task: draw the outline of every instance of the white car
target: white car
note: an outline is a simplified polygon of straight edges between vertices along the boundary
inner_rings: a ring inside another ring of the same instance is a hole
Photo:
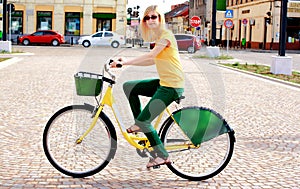
[[[90,45],[101,46],[111,46],[114,48],[118,48],[120,45],[125,44],[125,40],[124,36],[118,34],[111,31],[100,31],[98,32],[93,34],[89,36],[83,36],[79,38],[78,43],[79,44],[80,44],[87,48],[88,47],[92,46]]]

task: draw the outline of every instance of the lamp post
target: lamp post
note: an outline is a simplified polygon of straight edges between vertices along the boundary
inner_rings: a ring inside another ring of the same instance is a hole
[[[6,37],[7,33],[7,30],[6,32],[7,28],[7,0],[3,0],[3,27],[2,36],[2,40],[5,41],[7,40],[7,35]]]
[[[211,44],[209,45],[214,46],[216,45],[216,3],[217,5],[216,1],[218,0],[213,0],[212,5],[212,24],[211,28],[212,26],[211,30],[212,29]]]
[[[212,12],[211,29],[211,35],[210,46],[207,47],[208,56],[213,57],[218,57],[220,54],[220,50],[218,46],[216,46],[216,21],[217,5],[217,0],[213,0],[212,5]]]
[[[286,40],[286,34],[287,18],[287,4],[288,0],[282,0],[281,3],[281,17],[280,15],[281,20],[280,23],[281,21],[280,28],[280,40],[279,55],[281,56],[285,56],[286,42],[285,44]]]
[[[281,18],[280,31],[279,52],[279,56],[273,56],[273,59],[270,70],[272,74],[277,74],[292,75],[292,57],[286,56],[285,57],[286,40],[286,36],[287,16],[287,4],[288,0],[282,0],[281,3]]]

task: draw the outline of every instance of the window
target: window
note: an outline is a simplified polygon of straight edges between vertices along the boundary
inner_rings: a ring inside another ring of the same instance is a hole
[[[116,19],[116,13],[93,13],[93,18],[96,19],[96,31],[112,31],[112,19]]]
[[[113,34],[111,33],[106,32],[104,35],[104,37],[113,37]]]
[[[11,15],[11,19],[10,26],[11,24],[10,31],[11,29],[11,34],[23,34],[23,11],[15,11],[14,12],[13,11]]]
[[[95,34],[91,37],[102,37],[102,34],[104,33],[100,32]]]
[[[97,31],[111,31],[112,29],[111,21],[113,20],[110,19],[97,19]]]
[[[50,11],[37,11],[37,30],[51,30],[52,28],[52,12]]]
[[[194,8],[194,0],[190,0],[189,6],[191,7],[189,8]]]
[[[79,12],[66,12],[65,15],[65,35],[72,35],[79,36],[80,34],[80,21],[81,13]]]
[[[55,35],[57,34],[51,31],[46,31],[45,30],[44,35]]]
[[[43,34],[43,32],[42,31],[38,31],[32,34],[34,36],[42,36]]]

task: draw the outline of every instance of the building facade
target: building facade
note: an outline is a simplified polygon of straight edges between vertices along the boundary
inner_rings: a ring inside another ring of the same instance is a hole
[[[227,33],[225,32],[230,32],[229,36],[229,40],[233,41],[236,46],[242,46],[241,44],[243,40],[247,43],[243,45],[248,48],[263,49],[278,49],[279,47],[280,31],[281,19],[281,1],[271,0],[227,0],[227,9],[233,10],[233,15],[235,15],[232,19],[234,23],[234,27],[230,30],[222,30],[222,40],[227,39]],[[287,34],[286,45],[287,49],[300,49],[299,39],[300,35],[300,1],[288,1],[287,19],[287,23],[286,34]]]
[[[259,49],[279,49],[280,21],[281,1],[275,0],[217,0],[217,6],[226,2],[226,10],[231,10],[233,14],[231,18],[226,18],[225,13],[227,11],[217,11],[216,20],[216,34],[217,44],[223,46],[227,45],[228,40],[230,47],[239,47]],[[190,27],[191,32],[199,35],[206,41],[210,41],[211,35],[211,29],[212,1],[206,0],[190,0],[189,18],[195,15],[200,17],[202,22],[199,32],[194,28]],[[300,45],[299,41],[300,35],[300,0],[288,1],[287,22],[287,27],[286,31],[287,35],[286,44],[286,49],[295,49],[300,50]],[[227,29],[224,25],[225,19],[231,19],[234,25],[231,29]]]
[[[101,30],[105,30],[114,31],[125,36],[126,22],[126,10],[127,0],[49,0],[19,0],[14,3],[15,8],[14,12],[8,13],[8,29],[7,33],[13,36],[21,35],[31,33],[37,30],[54,30],[59,32],[68,38],[69,36],[78,37],[81,35],[88,35]]]
[[[166,23],[168,28],[169,29],[174,33],[185,33],[189,26],[189,5],[188,1],[186,2],[181,4],[173,5],[171,7],[171,11],[165,14]]]

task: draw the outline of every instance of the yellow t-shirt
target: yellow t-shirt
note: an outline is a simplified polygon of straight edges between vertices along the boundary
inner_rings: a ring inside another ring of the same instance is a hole
[[[154,60],[160,80],[160,85],[162,86],[176,88],[184,88],[184,75],[177,46],[177,43],[175,38],[171,31],[167,30],[162,33],[162,35],[160,39],[155,42],[159,43],[160,40],[164,39],[168,40],[170,44],[161,52],[160,52]]]

